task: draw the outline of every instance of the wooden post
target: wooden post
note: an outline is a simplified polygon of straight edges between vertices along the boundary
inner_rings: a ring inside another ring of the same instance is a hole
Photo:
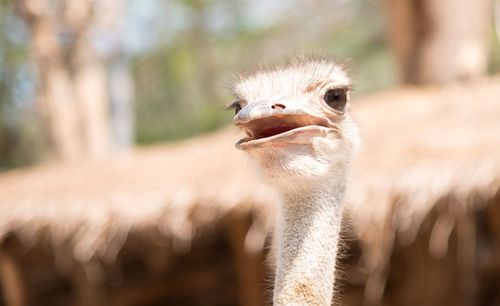
[[[4,303],[8,306],[24,306],[29,305],[29,299],[25,276],[22,266],[13,254],[3,246],[0,249],[0,276],[3,295],[5,299]]]
[[[263,257],[262,252],[254,253],[249,253],[245,248],[245,239],[251,224],[251,222],[247,216],[230,216],[228,219],[227,233],[233,250],[235,267],[238,281],[238,291],[239,305],[246,306],[257,306],[264,305],[263,282],[264,284]]]

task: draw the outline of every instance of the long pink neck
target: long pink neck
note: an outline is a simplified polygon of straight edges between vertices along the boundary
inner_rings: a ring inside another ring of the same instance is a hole
[[[343,183],[330,184],[330,183],[313,189],[303,190],[294,190],[290,192],[283,192],[283,201],[280,211],[277,239],[277,265],[274,295],[274,305],[331,305],[332,299],[337,250],[343,207],[342,203],[345,187]]]

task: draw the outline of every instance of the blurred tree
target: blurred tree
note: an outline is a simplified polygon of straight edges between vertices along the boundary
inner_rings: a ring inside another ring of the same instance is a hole
[[[400,66],[401,74],[404,81],[410,83],[422,84],[427,83],[441,83],[480,76],[487,71],[487,30],[491,23],[492,3],[488,0],[386,0],[389,29],[389,39]]]
[[[131,73],[129,57],[126,53],[125,42],[126,33],[125,28],[125,2],[121,0],[99,0],[99,9],[94,12],[96,13],[94,26],[96,34],[96,42],[108,68],[109,88],[109,95],[111,107],[111,123],[113,146],[119,152],[127,151],[133,147],[134,143],[134,112],[133,101],[134,93],[133,78]]]
[[[230,122],[233,113],[222,111],[222,106],[230,101],[228,88],[235,71],[243,71],[258,63],[276,63],[296,53],[320,53],[345,59],[352,57],[351,71],[356,81],[355,95],[395,84],[394,65],[384,42],[380,3],[372,0],[293,1],[267,0],[150,0],[146,1],[94,0],[0,0],[0,78],[0,147],[0,161],[8,168],[15,164],[6,160],[18,159],[15,165],[23,165],[40,159],[40,150],[27,142],[25,134],[41,143],[50,138],[57,154],[64,158],[78,158],[103,154],[112,146],[126,149],[132,146],[134,138],[140,144],[179,139],[213,130]],[[34,107],[34,99],[44,115],[46,129],[41,129]],[[18,8],[24,22],[10,10],[2,10],[7,4]],[[24,94],[21,98],[12,96],[14,92]],[[51,137],[40,137],[43,130]],[[18,37],[23,37],[22,41],[11,44]],[[28,76],[28,83],[18,75]],[[24,29],[25,35],[19,35],[19,29]],[[26,91],[26,83],[34,88]],[[24,54],[23,61],[15,60]],[[31,50],[31,59],[26,53]]]
[[[40,108],[46,120],[49,132],[57,153],[61,158],[72,158],[81,152],[81,147],[80,138],[78,132],[78,123],[76,115],[75,99],[73,94],[69,72],[65,68],[62,51],[56,39],[54,22],[50,18],[48,12],[48,4],[44,1],[16,1],[19,11],[31,29],[31,37],[32,51],[39,70],[40,79],[39,98]]]
[[[32,1],[28,0],[15,1],[18,9],[31,30],[31,50],[37,66],[39,75],[39,94],[38,98],[57,156],[62,159],[73,160],[88,156],[93,158],[105,155],[109,152],[110,145],[107,84],[106,73],[101,60],[96,54],[91,45],[89,31],[93,21],[92,6],[94,1],[86,0],[49,1],[43,0]]]
[[[31,164],[41,159],[46,151],[44,135],[41,131],[41,121],[35,113],[31,102],[35,87],[35,81],[33,75],[33,66],[30,61],[26,45],[28,38],[28,31],[21,19],[16,16],[12,3],[5,0],[0,0],[0,171],[13,167]]]

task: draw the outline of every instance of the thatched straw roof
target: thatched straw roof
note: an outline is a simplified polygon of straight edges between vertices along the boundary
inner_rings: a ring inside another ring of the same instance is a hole
[[[271,222],[277,195],[261,183],[247,156],[232,147],[241,134],[235,128],[229,127],[219,132],[175,144],[139,149],[132,154],[111,160],[80,165],[50,164],[0,175],[0,238],[14,232],[27,245],[42,237],[57,249],[69,249],[78,260],[84,261],[96,255],[112,259],[120,249],[129,232],[146,232],[171,237],[178,248],[186,247],[197,230],[211,224],[230,212],[239,213],[253,212],[261,222],[251,229],[246,241],[248,249],[262,247],[266,226],[261,225]],[[447,215],[457,214],[494,197],[500,189],[500,77],[477,82],[425,89],[409,88],[390,91],[355,101],[352,108],[364,139],[364,146],[355,163],[347,198],[351,210],[354,227],[368,254],[367,269],[375,271],[386,260],[395,236],[411,241],[424,217],[435,204],[444,199],[453,199],[453,207],[447,211]],[[444,219],[429,250],[437,253],[446,251],[443,247],[449,222]]]
[[[368,275],[365,293],[369,300],[380,300],[383,290],[385,269],[388,265],[395,240],[406,246],[414,241],[422,223],[433,208],[440,204],[438,217],[432,229],[428,249],[433,257],[442,257],[447,252],[448,240],[458,218],[488,202],[500,194],[500,97],[500,77],[486,81],[423,89],[408,88],[375,95],[361,101],[353,107],[364,138],[364,146],[352,175],[347,201],[353,214],[354,228],[363,245],[364,267]]]
[[[145,232],[172,237],[175,248],[187,248],[196,230],[212,223],[232,211],[244,213],[257,206],[256,212],[267,216],[267,205],[275,194],[270,189],[262,185],[254,173],[246,155],[233,148],[239,132],[231,127],[214,134],[193,139],[177,144],[159,146],[138,150],[132,154],[111,160],[79,165],[50,164],[32,169],[15,171],[0,176],[0,238],[12,232],[17,234],[23,242],[29,243],[41,237],[48,239],[58,252],[70,247],[77,260],[86,261],[95,255],[107,257],[112,260],[123,244],[129,232]]]

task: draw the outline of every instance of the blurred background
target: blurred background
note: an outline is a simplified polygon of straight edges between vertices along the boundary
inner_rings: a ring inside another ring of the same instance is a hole
[[[57,157],[65,159],[95,157],[114,151],[127,150],[134,146],[181,139],[217,129],[231,120],[231,114],[220,110],[231,99],[229,90],[233,76],[262,62],[276,62],[299,52],[326,54],[348,61],[356,81],[356,95],[398,84],[397,65],[386,42],[385,19],[382,4],[376,1],[295,1],[285,3],[278,1],[107,1],[2,1],[1,22],[1,145],[0,167],[5,170]],[[490,30],[490,44],[495,44]]]
[[[354,81],[353,101],[375,111],[379,90],[389,95],[388,101],[468,101],[470,108],[482,108],[482,101],[488,101],[484,114],[497,110],[500,66],[500,3],[496,0],[330,0],[284,0],[141,0],[0,0],[0,191],[0,205],[5,214],[0,219],[2,305],[264,305],[272,282],[264,261],[271,212],[267,209],[267,191],[246,197],[224,194],[225,187],[243,188],[249,168],[236,169],[240,156],[231,157],[236,132],[222,128],[230,123],[234,112],[222,110],[231,101],[230,88],[234,77],[258,64],[280,63],[295,54],[323,54],[347,64]],[[349,247],[354,255],[344,263],[353,267],[355,278],[346,278],[344,305],[500,305],[498,263],[487,269],[483,285],[475,271],[476,256],[471,267],[463,268],[467,280],[430,294],[432,300],[419,300],[424,292],[392,296],[390,283],[409,275],[408,269],[391,278],[388,267],[399,227],[394,225],[391,242],[366,242],[361,234],[354,234]],[[476,207],[498,207],[500,182],[496,171],[500,156],[486,150],[485,157],[478,155],[466,165],[475,170],[485,160],[491,161],[488,174],[480,173],[475,183],[468,179],[460,158],[455,162],[463,179],[426,202],[440,212],[446,211],[462,198],[467,208],[451,216],[478,215]],[[496,148],[498,125],[476,114],[481,128],[492,133],[484,147]],[[458,230],[475,238],[478,231],[489,227],[481,214],[476,224]],[[438,228],[448,238],[458,222],[446,220],[444,227],[434,227],[430,220],[429,231]],[[124,210],[141,207],[152,207],[147,217]],[[203,193],[203,179],[213,173],[209,192]],[[184,142],[178,141],[222,129],[220,133]],[[447,294],[457,288],[466,298],[449,299]],[[402,282],[415,289],[428,278]],[[417,218],[420,226],[433,209],[429,208]],[[409,164],[415,163],[420,153],[410,150]],[[429,111],[429,125],[443,113]],[[221,156],[227,157],[226,165],[210,165]],[[218,268],[206,270],[207,260],[218,262]],[[221,152],[209,149],[206,145],[229,148]],[[364,247],[376,253],[367,261]],[[452,252],[462,267],[464,256]],[[398,204],[400,193],[386,202]],[[391,193],[394,185],[387,188],[373,192]],[[481,96],[479,101],[469,96],[472,90]],[[394,211],[388,208],[385,219],[391,220]],[[454,129],[449,121],[442,129]],[[459,123],[468,117],[460,112]],[[426,161],[440,162],[425,155]],[[367,148],[377,152],[376,144]],[[400,254],[399,264],[407,258]]]
[[[0,166],[2,170],[28,165],[53,158],[67,159],[97,157],[113,152],[128,150],[134,146],[181,139],[217,129],[231,120],[231,113],[219,109],[231,100],[229,88],[234,75],[259,63],[274,63],[299,52],[325,54],[348,63],[355,82],[355,96],[405,83],[439,83],[494,73],[500,69],[498,38],[492,20],[492,3],[454,3],[424,7],[420,2],[346,1],[180,1],[107,1],[1,1],[0,64],[0,112]],[[449,60],[449,55],[457,52],[466,59]],[[442,21],[443,26],[433,25]]]

